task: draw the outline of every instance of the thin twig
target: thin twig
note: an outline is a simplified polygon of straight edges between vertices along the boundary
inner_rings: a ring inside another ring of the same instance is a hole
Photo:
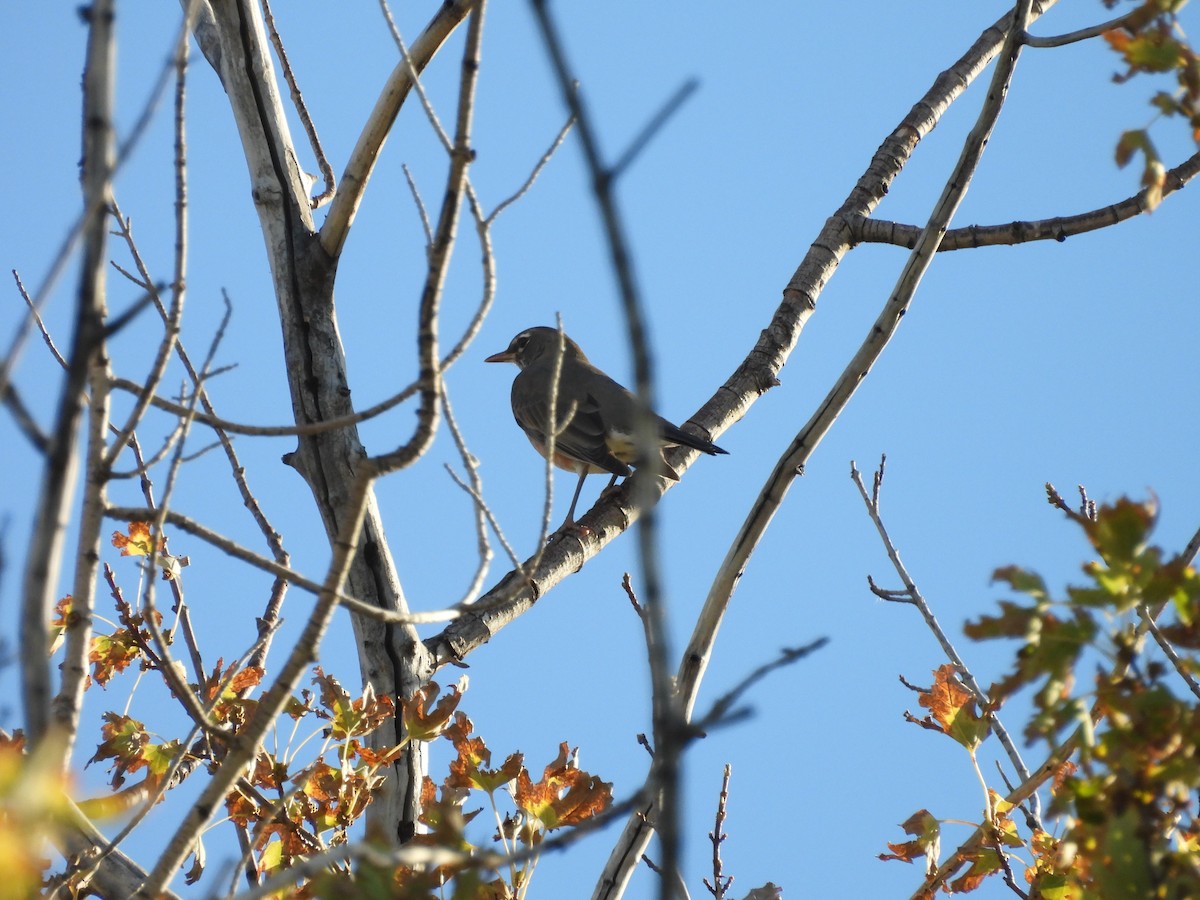
[[[938,642],[947,658],[955,667],[962,681],[978,702],[1019,777],[1022,782],[1029,778],[1029,772],[1015,744],[991,704],[988,696],[956,649],[904,565],[883,521],[879,506],[883,467],[882,461],[874,479],[872,491],[869,496],[856,464],[851,462],[851,477],[864,501],[869,516],[876,528],[888,557],[905,587],[903,592],[897,592],[918,609],[928,628]],[[1031,813],[1035,827],[1042,828],[1039,799],[1036,794],[1032,798]],[[875,587],[872,580],[872,591],[885,599],[898,599]]]
[[[32,412],[22,399],[14,384],[10,383],[4,386],[3,402],[10,412],[17,427],[38,453],[45,455],[49,448],[50,440],[34,418]]]
[[[472,123],[480,62],[480,52],[486,0],[478,0],[470,18],[463,54],[454,141],[449,148],[450,164],[443,200],[433,241],[429,248],[427,273],[419,305],[417,343],[419,361],[417,425],[410,439],[396,449],[377,458],[375,462],[381,473],[399,470],[411,465],[424,454],[432,442],[441,413],[442,374],[439,368],[438,341],[439,309],[446,276],[455,245],[468,168],[474,155],[471,149]],[[421,97],[417,67],[404,52],[405,59],[411,66],[410,76]]]
[[[164,521],[216,547],[229,555],[314,594],[320,594],[326,587],[276,561],[260,556],[242,545],[173,510],[168,510]],[[414,613],[400,613],[380,608],[339,591],[336,600],[356,613],[385,622],[400,624],[425,624],[453,620],[462,614],[459,610],[448,609]],[[107,517],[121,521],[151,521],[158,511],[148,508],[112,506],[106,510]]]
[[[300,90],[281,38],[278,32],[269,0],[262,0],[264,19],[272,45],[276,51],[295,109],[308,138],[324,182],[324,191],[310,199],[312,209],[317,209],[335,194],[336,187],[335,176],[321,144],[315,125]]]
[[[1022,36],[1022,41],[1026,46],[1039,49],[1060,47],[1101,36],[1106,32],[1125,27],[1131,20],[1144,15],[1144,9],[1140,7],[1132,11],[1103,23],[1083,28],[1072,32],[1054,36],[1041,37],[1026,33]]]
[[[169,689],[179,702],[199,730],[225,741],[228,737],[209,717],[200,699],[180,674],[157,621],[154,609],[149,609],[142,615],[142,620],[151,638],[152,644],[146,644],[139,631],[132,610],[116,580],[115,573],[107,562],[104,566],[104,576],[117,609],[119,619],[154,669],[158,671]],[[204,674],[201,670],[197,685],[204,685]]]
[[[402,164],[402,170],[419,215],[425,237],[426,252],[428,253],[433,241],[433,233],[427,210],[411,172],[407,164]]]
[[[733,710],[734,704],[754,686],[775,670],[794,664],[825,646],[829,639],[822,637],[802,646],[791,648],[783,648],[775,658],[757,667],[713,702],[708,712],[694,721],[689,727],[689,732],[702,732],[725,721],[735,714]]]
[[[492,224],[507,208],[521,199],[532,187],[545,167],[565,140],[574,123],[574,117],[569,117],[550,145],[534,166],[523,184],[513,193],[500,202],[486,218],[487,225]]]
[[[53,357],[65,371],[68,367],[68,363],[56,346],[40,314],[39,310],[24,285],[17,270],[13,269],[11,271],[20,294],[27,306],[32,321],[37,327]]]
[[[1145,627],[1153,637],[1170,661],[1178,674],[1196,697],[1200,699],[1200,684],[1189,670],[1189,663],[1184,662],[1170,642],[1158,627],[1151,616],[1150,611],[1144,606],[1139,606],[1137,611]]]
[[[472,498],[478,498],[474,506],[478,561],[475,573],[463,596],[455,605],[471,604],[478,596],[489,568],[493,555],[487,532],[488,521],[494,521],[482,500],[482,483],[479,473],[478,461],[468,448],[454,415],[447,391],[443,390],[441,398],[445,419],[470,483],[470,488],[459,482]]]
[[[504,534],[503,530],[491,509],[482,496],[473,485],[466,482],[447,464],[445,467],[452,480],[473,499],[476,510],[485,517],[487,522],[493,530],[510,560],[515,567],[521,567],[521,562],[514,549]]]
[[[609,175],[612,180],[616,181],[648,145],[669,120],[674,115],[699,87],[699,80],[691,77],[681,85],[646,124],[630,143],[626,150],[610,168]]]
[[[724,767],[722,783],[716,811],[714,828],[709,837],[712,847],[712,882],[705,878],[704,883],[715,900],[724,900],[734,880],[734,876],[724,876],[723,871],[723,861],[721,855],[721,847],[727,836],[722,829],[726,820],[731,772],[731,765],[727,764]]]
[[[320,241],[327,254],[335,260],[340,254],[385,140],[412,86],[408,61],[401,60],[388,78],[348,160],[326,219],[320,230]],[[475,0],[449,0],[440,5],[428,24],[409,50],[413,68],[421,72],[456,28],[475,6]]]
[[[1082,213],[1036,220],[986,225],[970,225],[948,230],[938,248],[938,253],[989,246],[1008,246],[1047,240],[1061,242],[1070,237],[1114,226],[1147,213],[1153,206],[1148,200],[1149,188],[1144,188],[1129,197]],[[891,244],[912,249],[921,231],[919,226],[860,215],[846,216],[845,221],[857,242]],[[1200,174],[1200,151],[1164,173],[1160,196],[1164,198],[1179,191]]]
[[[453,154],[454,144],[440,120],[420,81],[419,70],[412,57],[392,14],[387,0],[379,0],[379,4],[394,41],[400,53],[413,89],[438,140],[447,154]]]
[[[683,746],[685,714],[679,706],[668,667],[667,621],[657,549],[657,535],[652,482],[666,464],[656,449],[657,439],[650,411],[655,405],[653,370],[642,305],[627,239],[613,190],[614,173],[603,161],[595,128],[567,59],[565,49],[545,0],[530,1],[565,104],[576,124],[609,251],[612,270],[618,286],[634,363],[636,392],[641,404],[634,425],[634,444],[640,458],[649,459],[648,473],[632,483],[632,501],[644,510],[637,533],[650,639],[649,643],[655,741],[657,746],[656,766],[660,801],[656,826],[661,848],[662,864],[668,875],[660,883],[662,900],[671,900],[680,863],[679,790],[679,754]]]

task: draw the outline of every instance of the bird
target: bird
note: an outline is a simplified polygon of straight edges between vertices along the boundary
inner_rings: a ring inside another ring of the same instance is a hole
[[[536,326],[517,333],[505,350],[485,358],[488,363],[514,362],[520,370],[512,383],[511,402],[514,419],[544,459],[547,455],[547,436],[556,422],[553,464],[580,476],[562,529],[574,525],[574,512],[587,474],[611,473],[610,488],[618,478],[632,475],[632,467],[647,464],[646,458],[639,459],[634,435],[641,401],[632,393],[592,364],[577,343],[555,327]],[[667,446],[685,446],[713,456],[728,453],[708,440],[687,433],[652,411],[649,415],[657,433],[659,457]],[[557,415],[550,417],[551,390],[561,354],[556,408]],[[662,460],[660,475],[678,482],[679,475]]]

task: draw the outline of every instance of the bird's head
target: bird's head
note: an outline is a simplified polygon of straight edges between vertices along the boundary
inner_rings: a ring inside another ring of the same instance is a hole
[[[484,362],[512,362],[523,369],[541,359],[553,361],[560,348],[564,359],[573,358],[586,361],[586,357],[575,342],[555,328],[543,326],[539,326],[522,331],[514,337],[505,350],[487,357]]]

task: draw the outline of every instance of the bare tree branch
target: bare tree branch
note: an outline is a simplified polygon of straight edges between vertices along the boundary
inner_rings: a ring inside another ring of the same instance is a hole
[[[1121,28],[1133,20],[1145,14],[1141,7],[1130,12],[1103,23],[1056,36],[1036,36],[1028,33],[1023,36],[1023,43],[1032,48],[1055,48],[1094,38],[1102,35],[1106,32]]]
[[[320,232],[320,242],[326,254],[333,259],[339,256],[375,165],[400,108],[412,87],[409,61],[403,58],[390,75],[360,136],[343,173],[339,187]],[[410,55],[418,72],[422,71],[458,25],[474,7],[476,0],[449,0],[441,5],[425,29],[411,47]]]
[[[690,717],[722,616],[750,557],[794,480],[867,374],[897,328],[949,222],[964,195],[980,155],[1001,108],[1019,47],[1017,39],[1030,18],[1030,0],[1023,0],[1016,10],[987,31],[953,71],[961,66],[959,86],[948,86],[935,94],[947,73],[940,76],[926,102],[915,107],[916,121],[903,123],[890,139],[904,139],[895,150],[897,164],[910,152],[922,127],[931,127],[943,107],[953,100],[993,53],[1001,51],[985,104],[916,247],[900,275],[895,288],[854,358],[778,461],[729,550],[712,585],[675,681],[685,717]],[[593,893],[593,900],[619,896],[630,878],[635,863],[650,836],[644,822],[655,819],[652,812],[643,819],[631,817]],[[821,257],[831,269],[848,249],[836,226],[826,225],[826,233],[813,244],[798,276]],[[839,212],[869,213],[883,193],[864,192],[868,172]],[[790,291],[807,298],[807,309],[794,324],[799,329],[815,307],[815,296],[832,272],[827,270],[819,281],[807,281],[804,294],[797,290],[796,277],[785,291],[785,308]]]
[[[428,251],[428,270],[420,302],[417,336],[420,371],[418,379],[420,402],[417,412],[418,426],[408,443],[376,459],[381,472],[394,471],[409,466],[423,455],[431,443],[440,417],[441,373],[438,368],[438,314],[442,292],[455,243],[468,167],[474,157],[471,147],[471,128],[479,66],[483,18],[487,0],[476,0],[470,23],[463,57],[455,135],[450,157],[450,170],[433,242]]]
[[[50,674],[45,654],[48,643],[47,629],[78,467],[75,443],[83,411],[86,384],[104,364],[101,353],[106,305],[107,206],[114,163],[112,109],[115,68],[113,0],[99,0],[89,8],[90,23],[84,81],[83,184],[84,208],[91,211],[82,232],[84,245],[72,343],[44,468],[25,573],[20,623],[22,687],[28,738],[34,747],[42,741],[52,722],[60,732],[54,743],[56,764],[66,768],[74,741],[82,679],[73,677],[86,658],[95,579],[87,583],[82,560],[75,584],[83,590],[67,628],[68,656],[64,664],[69,670],[64,686],[72,689],[52,710]],[[98,524],[94,517],[81,525],[79,548],[98,560]],[[104,431],[95,427],[99,418],[107,425],[107,394],[103,390],[91,422],[91,438]],[[99,510],[103,495],[90,495],[89,509]]]
[[[883,522],[879,504],[884,465],[882,461],[876,473],[872,493],[868,493],[855,463],[851,462],[851,478],[859,490],[871,519],[876,528],[889,559],[905,587],[903,593],[920,612],[927,626],[938,642],[949,661],[954,664],[963,682],[976,698],[1021,781],[1029,779],[1029,772],[1010,735],[990,703],[987,695],[950,640],[900,558]],[[1036,792],[1031,799],[1032,814],[1036,828],[1041,828],[1040,805]]]
[[[658,452],[651,410],[656,406],[653,366],[642,303],[634,272],[632,256],[613,190],[615,179],[690,92],[680,92],[640,134],[630,151],[611,169],[602,158],[597,133],[566,56],[566,52],[545,0],[530,0],[544,43],[551,61],[564,102],[576,124],[609,251],[612,270],[617,283],[634,362],[636,393],[640,403],[633,436],[637,456],[650,461],[644,474],[659,479],[666,464]],[[684,716],[678,707],[668,668],[667,617],[659,563],[654,502],[660,495],[645,477],[632,481],[632,498],[643,511],[638,532],[653,705],[657,784],[660,806],[656,827],[660,841],[664,876],[660,881],[660,898],[667,900],[677,895],[680,856],[679,803],[679,759],[684,743]]]
[[[275,23],[269,0],[262,0],[265,23],[289,88],[294,107],[307,136],[324,182],[324,190],[310,200],[313,209],[319,208],[325,202],[334,195],[336,189],[335,176],[321,144],[316,128],[299,87],[282,41]]]
[[[1149,189],[1143,189],[1133,196],[1109,205],[1075,215],[991,225],[972,225],[948,230],[938,248],[940,252],[988,246],[1009,245],[1048,240],[1061,242],[1072,236],[1110,227],[1149,212],[1151,207],[1147,200]],[[916,226],[863,216],[857,216],[848,220],[857,242],[893,244],[912,249],[922,229]],[[1167,171],[1161,193],[1163,198],[1180,190],[1200,173],[1200,153],[1196,153],[1179,165]]]

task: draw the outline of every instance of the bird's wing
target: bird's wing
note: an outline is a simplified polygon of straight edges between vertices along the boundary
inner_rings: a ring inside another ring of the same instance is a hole
[[[665,419],[658,417],[662,434],[665,441],[670,444],[692,448],[710,455],[727,454],[728,452],[709,441],[683,431]]]
[[[600,399],[600,405],[605,411],[604,427],[608,433],[615,432],[632,437],[636,429],[638,401],[634,394],[607,376],[603,376],[603,380],[597,380],[593,385],[593,389]],[[659,415],[651,413],[660,443],[666,446],[685,446],[710,454],[722,454],[726,452],[700,437],[685,432]]]
[[[606,441],[606,428],[600,414],[599,404],[591,394],[586,391],[574,397],[563,391],[558,397],[559,429],[555,438],[555,451],[616,475],[627,476],[632,472],[631,468],[610,453]],[[544,454],[547,441],[547,435],[552,426],[548,418],[549,399],[534,395],[523,399],[513,396],[513,412],[518,424],[530,437]],[[572,418],[564,425],[560,420],[570,414]]]

